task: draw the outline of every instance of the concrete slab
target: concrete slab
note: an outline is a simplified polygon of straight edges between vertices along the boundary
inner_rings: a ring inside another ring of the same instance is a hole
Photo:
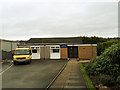
[[[78,89],[82,88],[86,88],[86,86],[64,86],[64,88],[73,88],[71,89],[75,88],[74,89],[78,88]]]
[[[66,67],[60,75],[56,80],[51,86],[50,89],[56,87],[59,89],[61,89],[61,86],[64,86],[63,90],[66,89],[64,90],[69,89],[75,90],[73,89],[77,90],[75,89],[82,90],[87,90],[88,89],[85,81],[81,71],[80,68],[79,62],[78,62],[74,60],[70,60],[67,65]]]
[[[85,83],[83,81],[77,80],[68,80],[65,82],[70,83],[82,83],[80,82]]]
[[[78,79],[83,77],[79,75],[76,75],[72,76],[74,75],[71,76],[70,74],[69,78],[78,78]]]
[[[78,83],[75,83],[71,82],[66,84],[69,86],[85,86],[86,88],[86,84],[82,82]]]

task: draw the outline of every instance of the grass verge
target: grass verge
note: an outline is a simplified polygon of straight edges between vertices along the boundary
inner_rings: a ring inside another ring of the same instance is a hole
[[[80,61],[80,68],[84,77],[85,80],[87,84],[89,89],[92,90],[96,90],[96,89],[93,85],[85,70],[85,69],[82,63]]]

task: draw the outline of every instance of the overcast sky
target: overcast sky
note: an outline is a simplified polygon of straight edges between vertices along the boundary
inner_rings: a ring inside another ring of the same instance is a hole
[[[118,1],[120,0],[1,0],[0,3],[0,38],[4,39],[15,40],[26,40],[30,38],[37,37],[64,37],[84,36],[91,36],[110,37],[117,37],[118,35]]]

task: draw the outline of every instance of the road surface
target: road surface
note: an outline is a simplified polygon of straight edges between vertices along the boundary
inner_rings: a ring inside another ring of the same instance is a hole
[[[2,88],[45,88],[52,80],[57,74],[60,70],[67,62],[66,60],[33,60],[31,64],[24,64],[16,65],[12,65],[7,71],[6,69],[7,66],[5,66],[4,65],[3,63],[3,68],[4,67],[5,67],[5,69],[4,70],[6,70],[4,73],[2,73]],[[7,65],[9,66],[11,65]]]

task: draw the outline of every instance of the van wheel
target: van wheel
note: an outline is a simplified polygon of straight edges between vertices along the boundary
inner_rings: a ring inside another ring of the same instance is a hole
[[[15,65],[17,65],[17,62],[15,61],[12,63]]]

